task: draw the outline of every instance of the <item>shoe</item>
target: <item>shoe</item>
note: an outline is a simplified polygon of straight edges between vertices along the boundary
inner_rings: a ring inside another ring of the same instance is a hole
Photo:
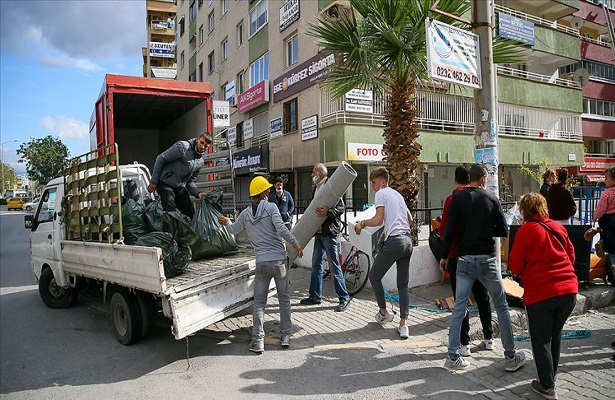
[[[375,321],[378,323],[382,324],[386,322],[392,322],[394,318],[394,314],[391,313],[387,310],[386,314],[383,316],[379,311],[375,316]]]
[[[409,329],[407,325],[403,326],[399,326],[398,329],[400,339],[408,339],[409,335]]]
[[[603,241],[602,239],[595,243],[595,253],[599,258],[603,258],[605,255],[605,253],[603,245]]]
[[[264,352],[264,341],[261,339],[253,339],[251,343],[248,347],[248,350],[255,353],[260,354]]]
[[[492,339],[486,339],[482,341],[484,345],[486,350],[494,350],[494,343]]]
[[[287,335],[282,335],[280,341],[281,346],[285,348],[289,346],[290,344],[290,335],[286,334]]]
[[[351,300],[350,298],[348,301],[343,300],[339,302],[339,303],[335,310],[337,312],[344,312],[347,308]]]
[[[300,300],[300,304],[307,305],[317,305],[321,304],[321,301],[319,300],[314,300],[310,298],[305,298]]]
[[[469,345],[461,345],[459,349],[459,354],[462,356],[466,357],[471,356],[471,352],[470,347]]]
[[[456,370],[459,370],[467,368],[470,364],[465,360],[464,360],[462,356],[459,356],[456,360],[452,360],[448,355],[444,365],[445,368]]]
[[[522,366],[524,365],[526,361],[525,354],[521,352],[517,351],[513,357],[506,357],[505,362],[505,370],[509,372],[513,372],[517,370]]]
[[[538,380],[534,380],[531,382],[531,386],[532,390],[542,396],[543,398],[553,400],[557,400],[558,398],[557,393],[554,387],[552,388],[546,389],[541,386]]]

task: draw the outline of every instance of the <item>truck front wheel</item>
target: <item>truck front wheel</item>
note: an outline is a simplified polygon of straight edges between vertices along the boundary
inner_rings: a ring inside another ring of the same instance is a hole
[[[111,321],[115,335],[118,341],[125,345],[129,345],[135,342],[139,337],[141,333],[141,321],[138,303],[135,296],[127,292],[117,292],[113,294],[110,304],[110,313]]]
[[[45,268],[42,272],[39,281],[39,293],[42,300],[49,308],[59,309],[60,308],[68,308],[73,304],[76,298],[76,293],[74,289],[69,287],[68,288],[64,288],[57,285],[53,272],[50,268]]]

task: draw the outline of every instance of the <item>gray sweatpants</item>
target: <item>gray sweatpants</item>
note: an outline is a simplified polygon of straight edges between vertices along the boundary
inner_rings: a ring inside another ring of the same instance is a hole
[[[286,264],[285,260],[276,261],[262,262],[256,264],[256,270],[254,288],[253,327],[253,339],[260,340],[264,338],[264,331],[263,327],[264,319],[264,310],[266,306],[269,287],[272,278],[275,279],[280,312],[280,332],[281,336],[290,334],[291,327],[290,283],[287,274]]]

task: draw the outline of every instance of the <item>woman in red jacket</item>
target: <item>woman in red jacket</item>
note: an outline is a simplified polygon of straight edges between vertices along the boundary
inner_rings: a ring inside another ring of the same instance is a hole
[[[538,193],[530,193],[520,198],[519,207],[525,223],[517,231],[509,258],[509,268],[513,274],[520,276],[524,292],[523,299],[527,313],[534,357],[539,379],[532,381],[531,386],[533,390],[548,399],[557,399],[554,380],[559,362],[562,329],[565,323],[574,308],[578,291],[578,282],[574,270],[575,255],[573,246],[564,227],[549,218],[545,198]]]

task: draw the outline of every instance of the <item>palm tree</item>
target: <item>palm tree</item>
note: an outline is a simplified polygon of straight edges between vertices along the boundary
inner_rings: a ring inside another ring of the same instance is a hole
[[[390,185],[402,194],[409,209],[417,209],[420,184],[420,160],[421,145],[417,142],[419,127],[416,118],[420,113],[415,102],[416,96],[415,89],[418,82],[427,78],[427,64],[425,19],[430,18],[455,26],[464,25],[453,19],[430,12],[432,0],[350,0],[351,9],[348,14],[340,14],[338,18],[320,17],[318,22],[309,24],[307,33],[316,38],[318,45],[323,49],[339,53],[341,62],[331,67],[331,73],[324,83],[330,90],[334,98],[339,98],[352,89],[357,88],[373,90],[375,96],[386,95],[389,99],[384,115],[388,121],[383,132],[385,154],[391,179]],[[461,16],[470,10],[470,3],[464,0],[441,0],[437,9],[452,15]],[[418,240],[418,227],[413,223],[413,241]],[[509,43],[505,50],[510,51]],[[505,62],[511,62],[510,56]]]

